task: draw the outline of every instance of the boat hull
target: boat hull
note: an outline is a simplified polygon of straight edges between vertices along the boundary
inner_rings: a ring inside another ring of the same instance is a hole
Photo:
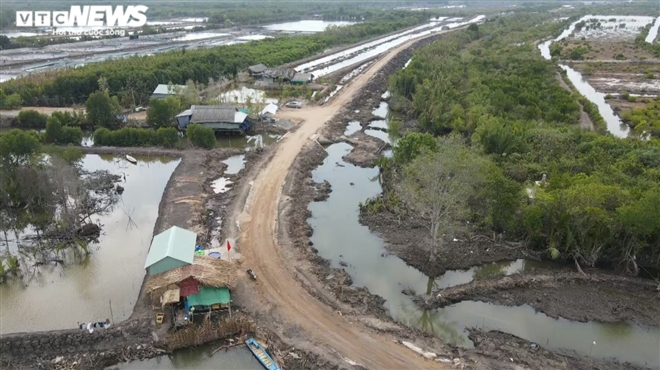
[[[248,348],[262,365],[265,369],[270,370],[280,370],[279,366],[275,362],[261,345],[257,341],[252,338],[245,341]]]

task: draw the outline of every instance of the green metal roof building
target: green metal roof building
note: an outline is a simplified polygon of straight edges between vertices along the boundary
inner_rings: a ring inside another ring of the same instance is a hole
[[[190,307],[201,306],[211,306],[217,304],[230,304],[231,299],[229,289],[225,287],[220,288],[208,287],[199,287],[199,294],[189,295],[187,298],[188,304]]]
[[[149,275],[153,275],[167,271],[179,267],[189,265],[193,263],[194,253],[197,237],[197,233],[174,226],[153,238],[145,264],[145,268],[149,270]]]

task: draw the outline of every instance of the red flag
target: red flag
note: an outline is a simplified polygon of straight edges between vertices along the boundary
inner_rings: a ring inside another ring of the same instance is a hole
[[[228,239],[227,242],[227,247],[228,253],[231,249],[231,245]]]

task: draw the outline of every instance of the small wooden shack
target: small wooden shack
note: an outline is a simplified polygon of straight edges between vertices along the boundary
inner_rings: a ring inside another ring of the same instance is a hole
[[[196,233],[175,226],[155,236],[152,241],[145,263],[145,269],[148,269],[149,275],[156,275],[173,269],[192,264],[197,237]]]

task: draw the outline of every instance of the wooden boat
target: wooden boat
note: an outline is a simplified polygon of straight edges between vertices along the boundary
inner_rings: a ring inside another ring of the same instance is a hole
[[[137,164],[137,160],[133,157],[129,155],[126,155],[125,157],[127,161],[128,161],[133,164]]]
[[[275,362],[265,350],[261,346],[257,341],[252,338],[248,338],[245,342],[248,348],[260,362],[264,367],[265,369],[270,370],[280,370],[279,366]]]

